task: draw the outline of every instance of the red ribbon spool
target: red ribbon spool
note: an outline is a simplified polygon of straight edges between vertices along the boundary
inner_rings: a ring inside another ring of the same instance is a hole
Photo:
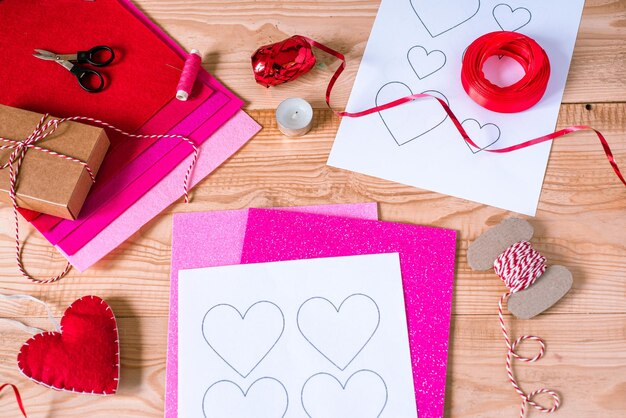
[[[461,74],[461,81],[464,88],[469,97],[481,106],[492,111],[503,113],[516,113],[526,110],[539,102],[545,93],[550,76],[550,61],[544,49],[533,39],[525,35],[515,32],[501,31],[486,34],[478,38],[468,46],[463,59]],[[487,59],[493,56],[506,56],[518,61],[525,73],[524,77],[510,86],[502,87],[496,85],[487,80],[483,72],[483,67]]]

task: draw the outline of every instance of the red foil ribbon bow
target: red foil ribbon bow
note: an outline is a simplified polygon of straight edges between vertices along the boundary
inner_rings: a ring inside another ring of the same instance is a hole
[[[489,33],[478,38],[468,46],[463,62],[461,81],[468,94],[478,104],[491,110],[508,113],[521,111],[531,107],[539,101],[545,92],[550,73],[550,66],[547,54],[533,39],[517,33],[503,31]],[[455,115],[444,100],[428,94],[413,94],[382,105],[356,112],[335,111],[330,104],[330,96],[335,83],[346,67],[346,60],[343,54],[304,36],[296,35],[281,42],[263,46],[252,55],[252,65],[255,78],[258,83],[266,87],[278,85],[295,79],[311,70],[315,63],[315,57],[312,52],[313,46],[339,59],[341,63],[331,78],[327,87],[325,96],[326,104],[337,115],[343,117],[360,117],[379,112],[422,98],[434,98],[441,104],[462,137],[470,146],[476,149],[480,148],[468,135]],[[517,60],[527,73],[520,81],[502,89],[490,83],[482,72],[482,66],[487,58],[494,55],[505,55]],[[587,130],[593,131],[600,141],[608,161],[621,182],[626,186],[626,180],[619,169],[608,143],[600,132],[589,126],[580,125],[569,127],[522,143],[499,149],[484,149],[483,151],[493,153],[507,153],[552,140],[576,131]]]
[[[263,46],[256,51],[252,57],[252,62],[253,70],[256,82],[266,87],[275,86],[290,81],[294,80],[312,69],[316,62],[316,58],[312,51],[310,39],[297,35],[277,43]]]

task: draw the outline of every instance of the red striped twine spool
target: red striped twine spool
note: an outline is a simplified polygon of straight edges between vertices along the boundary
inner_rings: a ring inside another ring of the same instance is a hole
[[[193,49],[190,53],[185,62],[177,88],[176,98],[182,101],[186,101],[189,97],[192,91],[199,71],[201,67],[201,56],[199,50]]]
[[[560,397],[555,391],[544,388],[539,389],[527,394],[521,388],[514,375],[512,364],[512,358],[528,363],[535,362],[544,356],[546,348],[544,341],[539,337],[528,335],[521,336],[512,342],[505,324],[503,314],[503,303],[507,301],[510,295],[529,287],[546,271],[545,257],[531,247],[530,243],[523,241],[514,244],[504,251],[494,262],[494,271],[503,281],[509,290],[500,298],[498,306],[499,323],[504,337],[507,348],[506,367],[507,375],[511,384],[522,400],[520,411],[520,418],[524,418],[526,411],[526,406],[530,405],[542,413],[552,413],[560,407]],[[539,353],[533,357],[525,357],[517,354],[516,349],[519,344],[527,340],[536,341],[539,345]],[[552,399],[552,406],[547,408],[537,403],[533,398],[540,393],[549,395]]]

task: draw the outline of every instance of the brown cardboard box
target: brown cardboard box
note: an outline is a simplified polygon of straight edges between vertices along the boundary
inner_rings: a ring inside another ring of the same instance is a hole
[[[67,160],[33,149],[29,149],[19,170],[17,188],[17,200],[20,207],[67,219],[76,219],[92,185],[91,179],[88,172],[81,164]],[[36,145],[77,159],[87,163],[95,175],[99,168],[109,146],[109,141],[104,129],[76,122],[62,122],[53,134],[37,142]],[[0,137],[22,141],[32,133],[43,115],[7,106],[0,105]],[[0,170],[0,200],[10,203],[9,192],[10,187],[9,168]],[[0,164],[6,164],[13,149],[0,150]]]

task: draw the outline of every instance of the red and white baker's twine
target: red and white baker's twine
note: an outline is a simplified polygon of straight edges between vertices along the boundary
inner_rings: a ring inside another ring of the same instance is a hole
[[[510,290],[499,299],[499,320],[501,329],[504,336],[507,348],[506,367],[508,377],[512,386],[522,399],[522,403],[520,411],[520,418],[524,418],[527,404],[544,413],[552,413],[560,407],[560,398],[558,394],[550,389],[542,388],[527,394],[520,387],[514,376],[512,365],[512,357],[524,362],[534,362],[542,358],[545,353],[546,345],[541,338],[530,335],[519,336],[512,344],[503,317],[503,304],[512,294],[530,287],[546,270],[545,258],[531,247],[530,242],[521,241],[514,244],[504,251],[494,262],[494,271]],[[540,350],[538,354],[531,358],[522,356],[516,353],[517,346],[525,340],[535,341],[539,344]],[[550,395],[553,401],[551,407],[547,408],[533,401],[534,396],[543,393]]]
[[[65,269],[59,274],[46,280],[36,279],[26,272],[21,259],[21,246],[19,236],[19,226],[17,196],[17,181],[20,168],[27,151],[31,149],[43,152],[82,165],[90,175],[92,182],[96,181],[92,170],[86,162],[77,159],[39,146],[34,144],[53,134],[61,123],[72,121],[88,122],[114,131],[129,138],[142,139],[159,139],[166,138],[183,140],[193,148],[193,156],[184,178],[184,190],[185,202],[189,203],[189,184],[192,172],[198,158],[199,150],[196,144],[190,139],[181,135],[172,134],[156,135],[131,134],[103,121],[88,117],[76,116],[46,121],[50,114],[44,114],[32,133],[23,141],[0,137],[0,141],[8,145],[0,145],[0,150],[7,149],[13,149],[6,164],[0,165],[0,169],[9,169],[10,187],[9,196],[12,203],[15,223],[16,257],[16,264],[22,276],[34,282],[41,283],[52,283],[64,277],[71,268],[71,263],[67,263]]]

